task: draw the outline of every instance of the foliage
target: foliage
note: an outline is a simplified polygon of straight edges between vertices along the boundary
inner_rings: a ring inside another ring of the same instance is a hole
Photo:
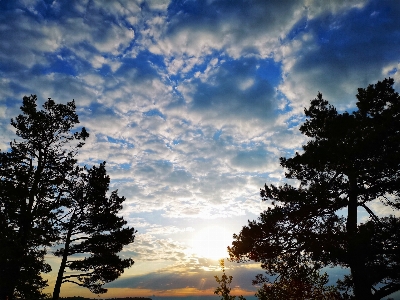
[[[222,273],[221,279],[216,275],[214,277],[219,285],[214,292],[214,294],[219,295],[220,295],[222,300],[232,300],[236,299],[236,296],[231,296],[230,294],[231,290],[230,285],[232,281],[233,277],[232,276],[228,276],[225,274],[224,259],[220,259],[222,260],[219,260],[220,266],[222,270],[223,274]],[[244,300],[246,299],[242,296],[238,296],[238,300]]]
[[[19,139],[10,143],[10,151],[0,153],[0,299],[45,299],[49,297],[41,292],[47,285],[47,281],[42,279],[42,273],[51,272],[50,265],[44,261],[48,248],[64,243],[64,248],[60,248],[54,253],[62,258],[59,274],[53,297],[58,298],[62,281],[73,281],[97,293],[106,292],[102,285],[118,278],[125,268],[134,264],[130,258],[122,259],[117,255],[125,245],[134,241],[134,229],[125,227],[126,221],[117,215],[121,209],[125,197],[119,197],[116,190],[107,196],[110,180],[106,173],[105,164],[89,169],[79,167],[75,157],[89,135],[84,128],[77,130],[73,127],[79,123],[74,101],[63,104],[57,104],[50,98],[43,105],[43,110],[37,110],[37,96],[23,97],[22,114],[15,119],[11,119],[11,124],[15,129]],[[85,259],[69,259],[74,254],[85,254]],[[63,275],[66,267],[77,272],[67,276]]]
[[[358,110],[351,114],[346,112],[340,114],[319,93],[305,113],[308,118],[300,128],[301,132],[311,138],[303,148],[303,154],[296,153],[293,158],[281,158],[281,166],[287,169],[286,178],[297,180],[300,186],[296,187],[286,184],[282,186],[265,185],[261,192],[262,200],[271,202],[271,207],[261,214],[258,221],[250,221],[242,230],[229,250],[232,259],[239,261],[250,259],[261,262],[263,268],[271,275],[279,274],[284,277],[299,265],[313,265],[316,271],[324,265],[350,267],[351,273],[346,285],[353,289],[356,299],[380,299],[400,289],[400,259],[398,234],[400,227],[400,221],[394,217],[379,219],[367,204],[372,201],[380,201],[396,210],[400,208],[399,194],[400,168],[400,97],[393,89],[393,79],[386,79],[364,89],[358,89],[357,100]],[[357,220],[358,209],[363,209],[371,216],[366,224],[359,224]],[[339,210],[347,209],[347,217],[340,216]]]
[[[258,299],[265,300],[286,300],[290,299],[303,300],[338,300],[351,299],[346,294],[342,295],[335,286],[327,286],[328,280],[328,275],[325,273],[321,275],[318,271],[311,267],[303,265],[296,267],[291,273],[284,276],[280,275],[272,283],[269,278],[259,274],[253,282],[254,285],[261,284],[261,288],[257,291],[256,296]]]
[[[55,255],[62,258],[57,280],[52,299],[58,299],[61,285],[65,282],[71,282],[87,288],[94,293],[103,293],[107,292],[103,285],[116,279],[123,273],[124,269],[134,264],[133,259],[121,259],[117,254],[124,246],[133,242],[135,232],[133,228],[124,228],[126,221],[116,214],[122,209],[122,202],[126,199],[118,196],[117,191],[113,191],[108,198],[106,194],[109,188],[110,180],[106,173],[105,162],[98,167],[94,167],[88,170],[84,169],[79,175],[79,179],[74,180],[71,187],[70,202],[66,208],[66,212],[60,222],[63,247],[56,251]],[[63,275],[67,267],[75,273],[68,275]],[[83,259],[76,259],[76,253]]]
[[[57,104],[50,98],[43,105],[43,110],[37,111],[37,96],[23,97],[22,114],[15,119],[11,119],[11,124],[16,130],[16,134],[21,139],[10,142],[10,152],[0,152],[0,249],[2,254],[0,258],[0,299],[19,297],[38,299],[43,296],[40,291],[47,283],[39,276],[40,272],[50,272],[50,266],[44,262],[44,255],[48,246],[52,245],[58,238],[58,233],[53,224],[57,214],[57,210],[64,200],[64,179],[68,179],[76,162],[75,155],[88,135],[85,129],[71,133],[74,126],[79,123],[75,110],[75,105],[73,101],[66,104]]]

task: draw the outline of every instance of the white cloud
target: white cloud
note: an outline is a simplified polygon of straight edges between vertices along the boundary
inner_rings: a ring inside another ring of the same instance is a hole
[[[375,200],[367,203],[366,204],[372,211],[375,215],[379,217],[383,217],[391,215],[398,217],[400,217],[400,211],[396,210],[389,206],[383,204],[387,202],[385,200],[381,201],[378,199]],[[394,197],[389,196],[391,195],[385,195],[392,201]]]
[[[171,0],[149,0],[145,1],[142,1],[149,5],[150,9],[159,10],[166,10],[171,2]]]

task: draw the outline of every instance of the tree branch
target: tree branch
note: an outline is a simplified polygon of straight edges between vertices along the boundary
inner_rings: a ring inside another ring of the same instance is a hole
[[[86,240],[90,238],[88,237],[78,237],[80,238],[71,239],[71,242],[73,242],[84,239]]]
[[[80,283],[70,280],[64,280],[62,281],[63,283],[68,282],[73,283],[83,287],[85,285],[81,283]]]
[[[376,222],[382,226],[384,226],[377,216],[374,213],[370,208],[365,205],[365,203],[363,203],[359,205],[362,206],[370,215]]]
[[[91,276],[94,272],[95,271],[89,273],[85,273],[77,274],[73,275],[63,276],[63,281],[68,278],[74,278],[84,276]]]

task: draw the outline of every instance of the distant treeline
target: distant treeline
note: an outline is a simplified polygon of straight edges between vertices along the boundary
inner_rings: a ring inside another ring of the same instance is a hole
[[[125,298],[108,298],[104,300],[152,300],[151,298],[139,297],[127,297]],[[75,297],[60,297],[61,300],[87,300],[98,299],[96,298],[88,298],[77,296],[73,296]]]

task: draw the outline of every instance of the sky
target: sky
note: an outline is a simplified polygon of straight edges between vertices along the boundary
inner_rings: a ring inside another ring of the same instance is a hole
[[[0,0],[0,149],[5,150],[15,135],[9,119],[19,114],[23,95],[37,94],[40,104],[50,97],[60,104],[75,100],[81,126],[85,126],[90,135],[78,158],[81,164],[92,166],[104,161],[111,179],[111,188],[126,198],[121,214],[137,231],[135,242],[125,247],[120,256],[133,258],[136,263],[117,280],[107,285],[109,292],[101,297],[152,296],[154,300],[162,297],[211,296],[217,285],[213,277],[221,274],[217,259],[227,256],[226,248],[248,220],[254,220],[269,205],[260,201],[259,190],[265,183],[278,185],[284,182],[284,171],[279,164],[279,157],[291,157],[307,140],[297,129],[304,120],[304,109],[319,92],[340,111],[355,109],[357,89],[389,77],[395,78],[395,90],[400,91],[400,1],[392,0],[198,0],[69,0]],[[226,263],[227,273],[233,276],[233,294],[253,295],[256,288],[251,285],[251,280],[262,271],[258,263]],[[61,296],[96,296],[85,289],[66,283],[61,289]],[[50,252],[46,258],[54,269],[48,276],[51,293],[58,264]],[[371,209],[381,216],[392,213],[377,203],[371,203]],[[339,270],[330,270],[332,280],[344,273]]]

